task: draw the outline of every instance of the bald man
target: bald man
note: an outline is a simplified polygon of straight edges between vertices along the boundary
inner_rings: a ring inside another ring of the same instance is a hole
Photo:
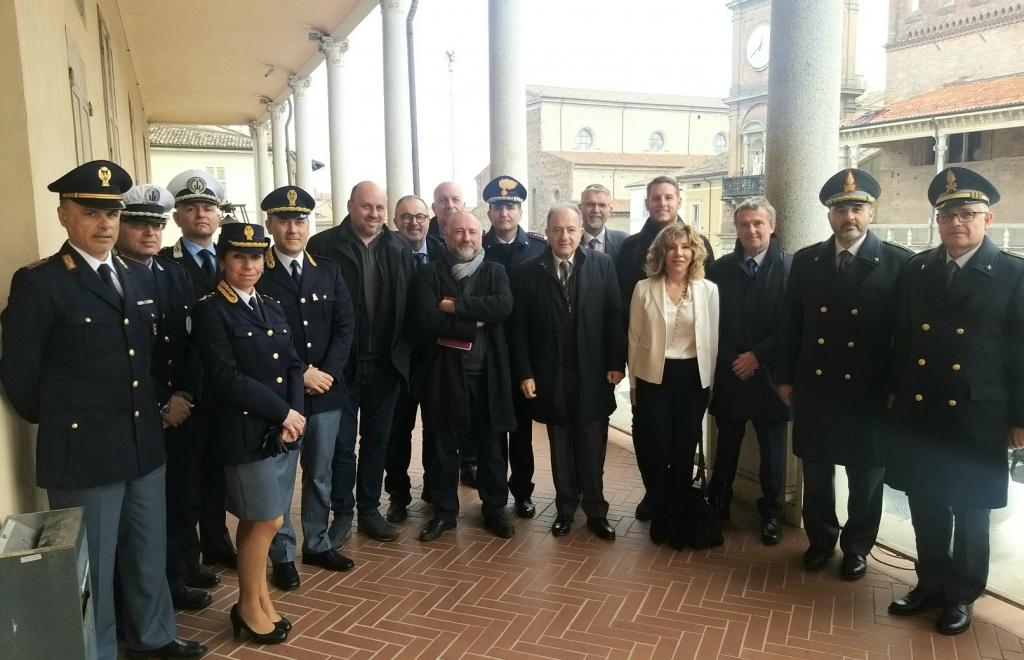
[[[341,224],[316,235],[307,243],[310,254],[329,257],[339,263],[357,315],[356,332],[345,374],[348,395],[341,411],[341,421],[333,467],[331,496],[334,515],[328,534],[335,548],[342,546],[350,531],[354,505],[358,512],[358,530],[379,541],[393,541],[399,533],[379,512],[387,443],[401,386],[409,377],[410,346],[403,331],[408,283],[415,270],[412,254],[406,242],[388,227],[388,201],[386,192],[373,181],[362,181],[354,187],[347,205],[348,214]],[[355,453],[357,428],[361,428],[358,461]]]

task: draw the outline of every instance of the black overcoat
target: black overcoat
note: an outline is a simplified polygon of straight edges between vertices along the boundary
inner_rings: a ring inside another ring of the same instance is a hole
[[[709,412],[719,417],[744,420],[783,420],[788,418],[788,410],[777,395],[774,373],[778,363],[778,339],[787,280],[793,256],[784,252],[777,238],[773,236],[755,278],[748,274],[742,245],[737,241],[735,250],[712,263],[707,272],[707,278],[718,286],[720,303],[719,339],[714,391]],[[739,355],[750,351],[757,357],[759,368],[750,379],[743,381],[732,372],[732,364]]]
[[[939,505],[997,509],[1006,505],[1008,484],[1007,437],[1010,426],[1024,427],[1024,260],[1000,251],[987,237],[948,289],[945,283],[946,250],[941,246],[912,257],[902,282],[897,331],[897,384],[892,414],[894,431],[887,446],[886,482],[897,489],[923,494]]]
[[[513,300],[508,278],[500,265],[484,261],[474,275],[476,279],[470,296],[463,294],[459,283],[450,272],[451,260],[445,258],[422,267],[413,282],[410,303],[410,315],[422,348],[416,352],[422,357],[413,380],[413,396],[419,397],[424,431],[449,431],[470,429],[470,421],[461,350],[439,346],[436,339],[445,338],[473,341],[479,331],[483,334],[485,345],[485,366],[488,397],[488,414],[490,430],[498,433],[516,430],[516,423],[511,394],[511,378],[503,323],[512,312]],[[449,314],[438,310],[438,303],[445,297],[454,298],[456,314]],[[477,328],[477,320],[485,324]]]
[[[891,386],[894,326],[900,274],[910,252],[904,248],[882,241],[870,230],[844,277],[837,272],[835,237],[803,249],[794,256],[783,311],[778,383],[794,385],[793,425],[794,453],[803,459],[853,466],[882,466],[881,444],[886,416],[886,398]]]
[[[613,387],[607,380],[607,371],[625,372],[626,338],[619,291],[613,261],[608,255],[578,247],[573,260],[570,290],[576,291],[569,301],[556,273],[551,249],[523,263],[517,270],[514,279],[515,306],[512,368],[516,384],[526,379],[535,379],[537,397],[527,401],[531,417],[540,423],[564,425],[577,421],[594,421],[608,418],[615,408]],[[577,410],[569,410],[565,380],[564,353],[571,346],[576,346],[578,370]],[[569,304],[573,305],[576,318],[576,335],[574,343],[564,336],[564,323]]]

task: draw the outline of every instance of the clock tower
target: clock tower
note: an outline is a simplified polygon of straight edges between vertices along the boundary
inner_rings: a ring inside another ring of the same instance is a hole
[[[763,183],[768,94],[768,80],[771,67],[770,56],[770,39],[785,38],[785,35],[774,35],[771,30],[771,0],[729,0],[726,5],[732,12],[732,81],[729,97],[724,100],[729,107],[730,134],[728,173],[723,186],[723,197],[727,207],[751,196],[763,193]],[[864,90],[863,80],[854,74],[858,7],[858,0],[840,0],[843,4],[844,16],[843,33],[834,37],[843,40],[842,105],[843,119],[856,115],[856,99]]]

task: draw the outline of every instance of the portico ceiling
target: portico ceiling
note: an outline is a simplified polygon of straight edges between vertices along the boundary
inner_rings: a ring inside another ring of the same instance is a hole
[[[345,38],[379,3],[375,0],[120,0],[119,5],[128,44],[148,119],[152,123],[245,124],[266,114],[260,97],[281,100],[289,94],[288,79],[290,74],[309,75],[323,59],[316,42],[307,39],[310,31],[320,31],[339,39]]]

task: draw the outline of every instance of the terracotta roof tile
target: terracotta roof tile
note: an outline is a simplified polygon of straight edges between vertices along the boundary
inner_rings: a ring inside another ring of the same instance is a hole
[[[177,125],[168,125],[154,124],[149,127],[150,145],[154,147],[175,148],[208,149],[251,151],[253,147],[252,138],[226,128],[213,126]]]
[[[961,113],[1019,105],[1024,105],[1024,73],[970,82],[954,84],[898,101],[879,110],[867,113],[846,124],[844,127],[859,127],[917,118]]]

